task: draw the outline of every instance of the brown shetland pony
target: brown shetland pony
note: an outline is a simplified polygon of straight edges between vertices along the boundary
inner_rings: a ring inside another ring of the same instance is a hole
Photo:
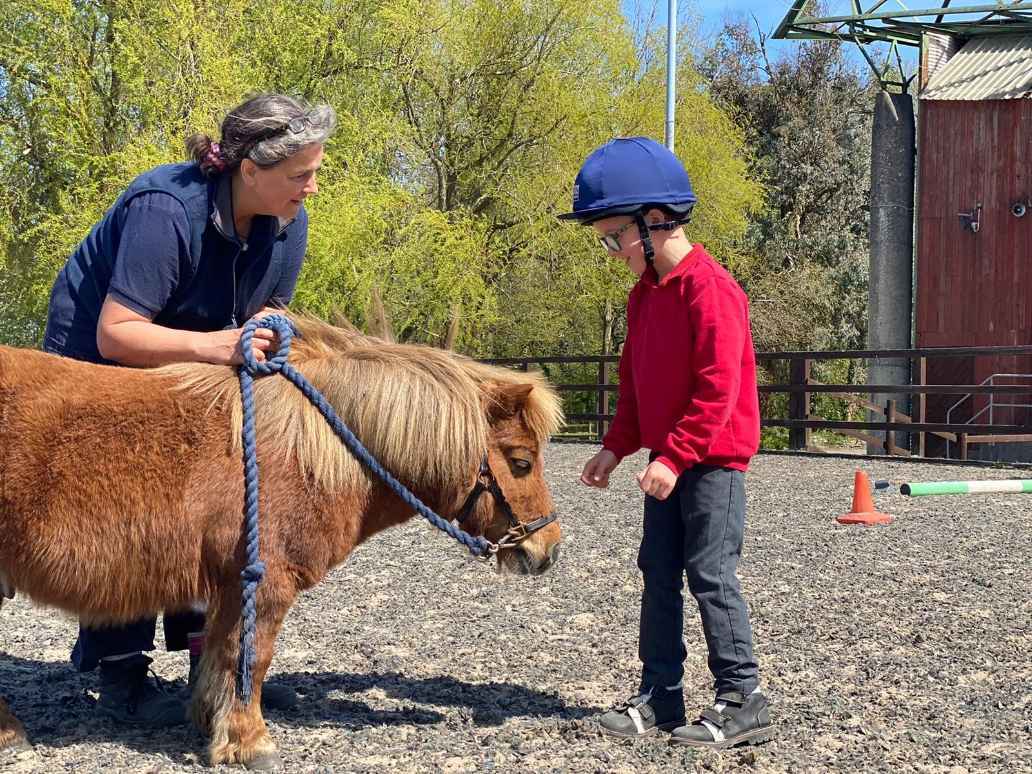
[[[250,704],[242,705],[235,692],[241,594],[243,478],[239,436],[241,409],[234,369],[193,364],[143,370],[98,366],[36,352],[0,347],[0,592],[20,592],[39,603],[67,611],[94,625],[124,622],[206,601],[209,607],[209,633],[192,707],[194,721],[209,734],[211,763],[238,762],[264,769],[279,760],[261,714],[260,692],[280,624],[299,592],[314,585],[372,534],[411,518],[413,512],[354,460],[309,402],[282,375],[267,376],[256,381],[258,455],[261,468],[261,557],[268,569],[258,592],[257,656]],[[376,458],[430,507],[446,517],[456,513],[474,484],[483,457],[520,522],[529,522],[553,511],[542,472],[542,447],[562,419],[557,395],[538,377],[483,365],[439,349],[389,343],[309,319],[300,319],[290,361],[317,387]],[[499,568],[532,575],[541,572],[557,558],[560,529],[555,522],[498,556]],[[509,524],[491,494],[484,494],[463,527],[497,542]],[[26,745],[23,727],[0,698],[0,748]],[[429,535],[446,551],[464,550],[444,536]]]

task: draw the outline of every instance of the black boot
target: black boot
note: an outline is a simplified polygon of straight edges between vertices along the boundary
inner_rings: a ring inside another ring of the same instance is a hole
[[[148,675],[151,659],[141,653],[127,658],[113,661],[101,661],[98,709],[118,722],[153,727],[169,727],[186,723],[185,705],[180,699],[161,690],[155,680]]]
[[[619,705],[599,718],[599,726],[604,733],[623,738],[635,738],[655,735],[659,730],[668,731],[684,723],[685,715],[682,689],[678,688],[673,690],[666,690],[662,688],[654,688]]]
[[[261,701],[263,710],[276,710],[280,711],[295,709],[299,703],[298,694],[288,686],[263,683]],[[191,694],[199,674],[200,655],[191,655],[188,682],[188,690]]]
[[[718,695],[714,706],[703,710],[698,719],[691,724],[674,729],[670,742],[719,750],[742,744],[756,745],[770,740],[773,735],[769,712],[769,702],[762,693],[754,692],[745,697],[741,692],[733,691]]]

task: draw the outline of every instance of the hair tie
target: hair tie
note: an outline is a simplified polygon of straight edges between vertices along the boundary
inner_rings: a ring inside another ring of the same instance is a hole
[[[221,154],[220,144],[217,142],[212,142],[207,153],[205,155],[202,164],[220,173],[224,171],[226,167],[226,162]]]

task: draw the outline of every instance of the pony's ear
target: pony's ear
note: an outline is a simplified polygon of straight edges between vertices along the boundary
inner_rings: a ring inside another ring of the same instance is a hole
[[[486,387],[484,399],[486,412],[491,422],[514,416],[524,407],[533,388],[532,384],[493,383]]]

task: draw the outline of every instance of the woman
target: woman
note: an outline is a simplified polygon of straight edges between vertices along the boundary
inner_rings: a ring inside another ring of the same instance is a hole
[[[43,347],[46,351],[91,362],[129,366],[153,366],[186,361],[233,365],[242,362],[239,339],[242,324],[257,314],[285,306],[291,301],[307,245],[307,216],[302,202],[317,191],[316,174],[323,156],[323,146],[335,127],[335,113],[329,105],[311,106],[285,95],[261,94],[232,109],[222,123],[220,142],[198,133],[186,141],[191,161],[160,166],[136,177],[78,247],[58,275],[52,290]],[[154,649],[155,618],[99,630],[82,625],[71,659],[81,672],[101,667],[99,708],[119,721],[163,727],[185,722],[184,703],[160,691],[146,679],[150,660],[143,652]],[[165,615],[163,624],[168,650],[190,649],[193,667],[203,646],[204,615],[189,612]],[[275,345],[273,332],[256,330],[252,346],[259,361]],[[262,700],[273,706],[296,702],[292,692],[265,689]]]

